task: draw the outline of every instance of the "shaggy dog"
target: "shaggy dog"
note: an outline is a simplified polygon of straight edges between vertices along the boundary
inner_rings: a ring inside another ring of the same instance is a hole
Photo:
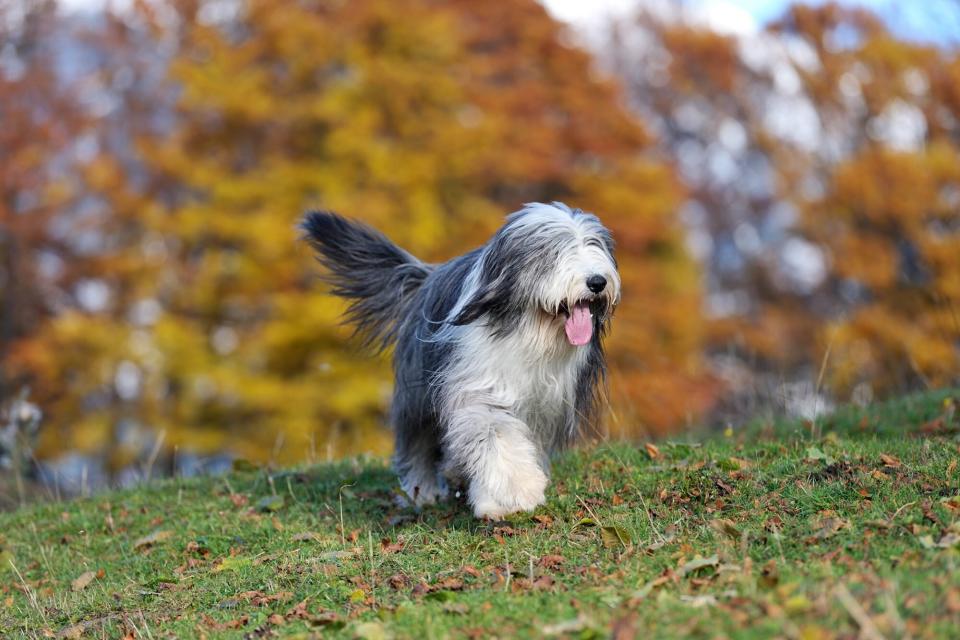
[[[621,293],[611,234],[594,215],[556,203],[549,205],[536,203],[508,216],[506,222],[484,246],[442,264],[424,264],[373,229],[328,212],[308,212],[302,226],[325,269],[334,294],[351,301],[346,318],[373,345],[382,350],[394,345],[395,386],[391,415],[396,440],[394,464],[403,490],[418,506],[445,498],[450,486],[466,486],[468,501],[477,517],[497,518],[516,511],[530,511],[544,502],[551,454],[572,443],[581,426],[595,418],[606,365],[601,342]]]

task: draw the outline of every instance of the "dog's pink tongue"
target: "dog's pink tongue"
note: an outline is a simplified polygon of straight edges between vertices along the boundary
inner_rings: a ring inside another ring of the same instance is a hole
[[[569,316],[565,323],[565,331],[568,339],[571,344],[576,346],[580,346],[588,344],[592,338],[593,328],[592,316],[588,304],[578,303],[572,308]]]

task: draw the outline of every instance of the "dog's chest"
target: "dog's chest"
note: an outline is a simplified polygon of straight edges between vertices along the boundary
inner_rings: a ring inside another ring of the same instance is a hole
[[[565,428],[574,410],[578,376],[587,359],[585,348],[576,349],[544,340],[542,334],[531,335],[522,331],[512,335],[492,340],[486,338],[475,340],[468,350],[471,355],[465,360],[466,370],[473,379],[490,390],[534,431],[543,433]]]

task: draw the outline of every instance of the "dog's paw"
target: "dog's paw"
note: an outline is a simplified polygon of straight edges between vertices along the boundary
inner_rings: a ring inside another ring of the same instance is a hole
[[[538,467],[518,474],[513,474],[507,483],[497,491],[485,491],[480,487],[476,487],[471,501],[474,513],[477,518],[499,519],[506,515],[517,512],[527,512],[532,511],[545,502],[545,490],[548,483],[548,478]]]
[[[438,503],[446,500],[450,494],[445,480],[439,479],[435,482],[428,480],[417,484],[405,482],[401,482],[401,487],[395,496],[395,504],[402,507],[413,506],[418,509],[424,506]]]

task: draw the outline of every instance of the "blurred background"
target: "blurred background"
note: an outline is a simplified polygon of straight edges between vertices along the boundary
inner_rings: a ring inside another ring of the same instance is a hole
[[[391,384],[387,359],[362,354],[338,321],[342,305],[325,294],[295,225],[306,208],[327,207],[371,223],[424,260],[443,260],[481,244],[509,212],[529,201],[558,199],[598,213],[616,236],[625,292],[611,341],[610,414],[602,437],[645,438],[701,425],[734,428],[750,419],[816,415],[839,402],[867,403],[890,394],[957,383],[960,372],[960,2],[949,0],[789,4],[781,1],[549,0],[224,0],[192,1],[0,0],[0,466],[8,471],[0,494],[77,493],[160,475],[217,472],[240,460],[285,464],[391,450],[385,415]]]

